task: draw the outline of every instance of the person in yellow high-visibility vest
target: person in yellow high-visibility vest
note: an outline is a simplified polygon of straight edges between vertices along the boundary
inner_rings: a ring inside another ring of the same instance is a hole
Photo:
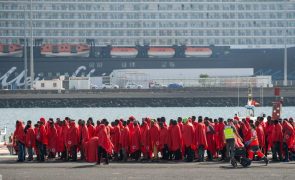
[[[229,119],[227,124],[224,129],[224,138],[226,146],[226,161],[232,161],[234,160],[235,142],[235,137],[240,138],[239,134],[238,134],[236,129],[234,125],[233,124],[233,120],[231,119]]]

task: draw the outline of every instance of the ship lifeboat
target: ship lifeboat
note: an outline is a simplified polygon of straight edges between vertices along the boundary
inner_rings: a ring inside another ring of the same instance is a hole
[[[0,44],[0,57],[22,57],[23,51],[23,49],[21,45],[17,44]]]
[[[138,52],[139,51],[135,48],[112,48],[111,51],[111,57],[114,58],[135,58],[137,56]]]
[[[212,54],[212,50],[209,48],[203,48],[193,47],[189,47],[187,48],[186,48],[185,52],[185,56],[188,57],[210,57]]]
[[[148,52],[148,56],[150,57],[161,58],[170,58],[174,56],[175,52],[176,51],[172,48],[150,48]]]
[[[41,54],[47,57],[85,57],[89,57],[90,48],[89,47],[87,44],[43,44],[41,48]]]

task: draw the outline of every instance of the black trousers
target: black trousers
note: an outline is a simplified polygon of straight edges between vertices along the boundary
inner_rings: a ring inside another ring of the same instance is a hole
[[[225,145],[221,151],[220,149],[221,159],[224,160],[226,159],[226,147]]]
[[[204,162],[204,155],[205,147],[202,145],[201,144],[198,148],[199,161]]]
[[[142,151],[139,150],[135,151],[135,152],[131,154],[131,158],[137,161],[140,157],[141,156],[141,152]]]
[[[180,149],[177,150],[173,152],[174,156],[175,161],[176,160],[180,160],[182,155]]]
[[[289,157],[291,161],[294,161],[295,159],[295,151],[290,151],[290,157]]]
[[[40,160],[39,158],[40,161],[45,161],[46,151],[46,145],[44,144],[41,143],[43,142],[37,142],[37,147],[39,152],[39,156]]]
[[[86,159],[85,158],[84,146],[82,145],[80,146],[80,150],[81,158],[80,156],[81,160],[82,160]]]
[[[116,152],[116,154],[114,151],[113,155],[114,161],[118,161],[119,159],[119,153]]]
[[[192,147],[185,147],[185,158],[187,162],[192,162],[194,159],[194,155],[195,157],[194,151],[190,148]]]
[[[278,160],[282,161],[283,160],[282,156],[281,147],[281,143],[279,142],[275,142],[273,146],[273,160]],[[278,158],[279,155],[279,160]]]
[[[98,157],[98,163],[100,163],[101,159],[104,158],[105,158],[105,162],[108,164],[109,161],[106,150],[102,147],[100,146],[98,146],[98,151],[97,149]]]
[[[288,161],[289,159],[289,151],[288,144],[284,142],[283,145],[283,150],[285,154],[285,159],[283,160]]]
[[[170,150],[169,153],[169,160],[172,160],[174,158],[174,154],[173,151]]]
[[[168,146],[169,145],[165,144],[163,149],[161,150],[162,154],[162,159],[164,160],[168,160],[169,158],[169,151]]]
[[[213,159],[213,153],[212,155],[211,151],[207,150],[208,160],[208,161],[212,161]]]
[[[269,137],[265,136],[265,143],[264,152],[263,152],[266,156],[268,153],[268,144],[269,146],[268,138]]]
[[[71,157],[73,161],[77,161],[77,145],[74,145],[70,147],[71,155]]]
[[[123,160],[123,150],[121,148],[119,152],[118,160],[121,161]]]
[[[68,151],[65,145],[64,144],[64,149],[66,149],[62,152],[61,157],[62,160],[63,158],[66,162],[68,159]]]

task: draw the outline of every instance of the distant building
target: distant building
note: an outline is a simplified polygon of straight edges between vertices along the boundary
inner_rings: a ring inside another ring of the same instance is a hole
[[[35,81],[34,85],[34,89],[37,90],[61,90],[65,89],[63,87],[63,80],[61,77],[60,79],[44,80],[45,79],[41,80]]]
[[[69,89],[72,90],[81,90],[90,89],[91,86],[89,85],[91,84],[90,77],[70,77],[69,80]]]
[[[152,82],[156,82],[165,85],[172,83],[179,83],[183,84],[188,87],[194,86],[198,86],[198,82],[196,85],[196,81],[203,75],[206,75],[211,78],[214,77],[224,78],[233,77],[249,77],[254,75],[254,71],[253,68],[204,68],[202,69],[134,69],[114,70],[110,75],[110,80],[111,84],[116,84],[121,87],[125,87],[127,83],[135,83],[144,87],[142,88],[148,88],[151,81]]]
[[[135,69],[115,70],[111,73],[110,78],[110,83],[115,84],[121,87],[121,88],[125,88],[127,83],[134,83],[143,86],[143,88],[150,88],[150,84],[158,84],[158,86],[166,87],[170,84],[180,84],[186,87],[250,87],[272,87],[272,80],[271,76],[255,76],[254,73],[253,68],[207,68],[205,69]]]

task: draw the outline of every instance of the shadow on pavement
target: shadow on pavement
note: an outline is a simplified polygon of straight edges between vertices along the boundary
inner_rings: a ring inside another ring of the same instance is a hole
[[[239,166],[236,168],[232,167],[234,166],[229,165],[227,166],[219,166],[219,168],[224,169],[242,169],[244,168]]]
[[[93,164],[91,165],[84,165],[72,167],[73,169],[77,169],[76,168],[78,169],[83,168],[90,168],[99,167],[99,165]]]

